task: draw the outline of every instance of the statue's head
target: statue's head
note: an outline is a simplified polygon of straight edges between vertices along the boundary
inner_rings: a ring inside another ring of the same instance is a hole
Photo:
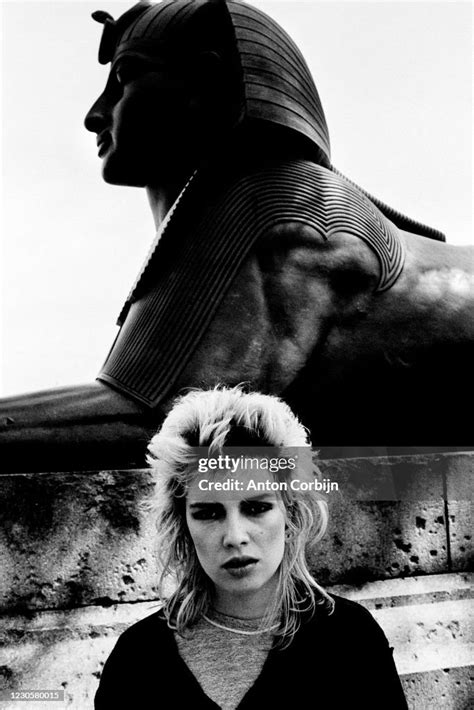
[[[111,183],[145,185],[173,170],[176,165],[194,167],[243,129],[249,136],[253,130],[282,135],[306,145],[308,154],[323,165],[330,163],[328,130],[317,91],[306,64],[297,47],[283,30],[263,12],[241,2],[218,0],[167,0],[157,3],[142,0],[116,20],[104,12],[95,12],[93,17],[104,25],[98,60],[103,64],[112,63],[107,86],[86,116],[86,128],[97,133],[105,180]]]

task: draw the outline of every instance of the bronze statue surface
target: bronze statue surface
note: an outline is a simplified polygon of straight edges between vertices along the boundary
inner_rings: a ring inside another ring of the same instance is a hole
[[[331,164],[328,132],[320,100],[303,58],[285,33],[262,13],[240,2],[175,0],[154,5],[139,3],[115,23],[106,13],[94,13],[104,25],[99,60],[112,63],[107,87],[88,113],[85,126],[96,134],[106,182],[146,187],[158,229],[157,237],[120,316],[121,329],[95,384],[11,398],[2,402],[2,445],[8,470],[53,470],[64,467],[130,466],[142,463],[145,443],[178,392],[187,387],[248,382],[250,387],[283,395],[311,429],[317,446],[384,446],[469,444],[470,425],[457,410],[460,392],[468,388],[472,350],[472,251],[447,245],[440,234],[391,210],[337,173]]]

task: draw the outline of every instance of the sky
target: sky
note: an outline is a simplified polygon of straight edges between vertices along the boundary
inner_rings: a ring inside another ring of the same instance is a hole
[[[2,4],[2,288],[2,339],[1,394],[5,396],[27,391],[92,381],[106,356],[117,330],[115,321],[154,236],[154,226],[144,190],[106,185],[102,180],[94,135],[84,129],[83,118],[105,83],[107,68],[97,64],[97,53],[101,27],[90,19],[91,12],[102,8],[117,18],[133,2],[58,0],[54,2],[13,0]],[[450,244],[472,243],[471,6],[470,2],[292,1],[282,2],[252,2],[276,19],[296,41],[311,68],[325,111],[331,139],[333,164],[358,184],[398,210],[445,232]]]

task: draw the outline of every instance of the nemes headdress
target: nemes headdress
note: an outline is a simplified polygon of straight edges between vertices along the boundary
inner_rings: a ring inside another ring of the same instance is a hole
[[[200,52],[213,52],[219,55],[224,64],[228,85],[232,87],[233,100],[240,124],[247,119],[255,119],[283,126],[304,136],[315,146],[319,163],[328,167],[330,163],[330,149],[327,125],[317,90],[307,65],[299,49],[282,28],[263,12],[242,2],[219,0],[168,0],[155,4],[146,0],[135,5],[116,21],[109,15],[100,11],[93,14],[94,19],[105,24],[99,52],[99,60],[102,64],[117,60],[123,53],[141,55],[183,66]]]

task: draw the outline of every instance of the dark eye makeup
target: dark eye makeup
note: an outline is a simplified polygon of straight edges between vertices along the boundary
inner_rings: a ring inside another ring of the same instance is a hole
[[[225,511],[222,505],[212,503],[206,504],[193,504],[191,507],[191,517],[195,520],[217,520],[222,518],[225,514]]]
[[[242,501],[241,506],[241,511],[248,515],[255,516],[261,515],[273,508],[273,504],[269,502],[261,501]]]
[[[217,520],[224,519],[226,515],[226,511],[224,506],[218,503],[196,503],[190,505],[191,517],[196,520]],[[268,501],[254,500],[242,500],[239,507],[242,513],[249,517],[258,517],[264,514],[273,508],[274,504]]]

